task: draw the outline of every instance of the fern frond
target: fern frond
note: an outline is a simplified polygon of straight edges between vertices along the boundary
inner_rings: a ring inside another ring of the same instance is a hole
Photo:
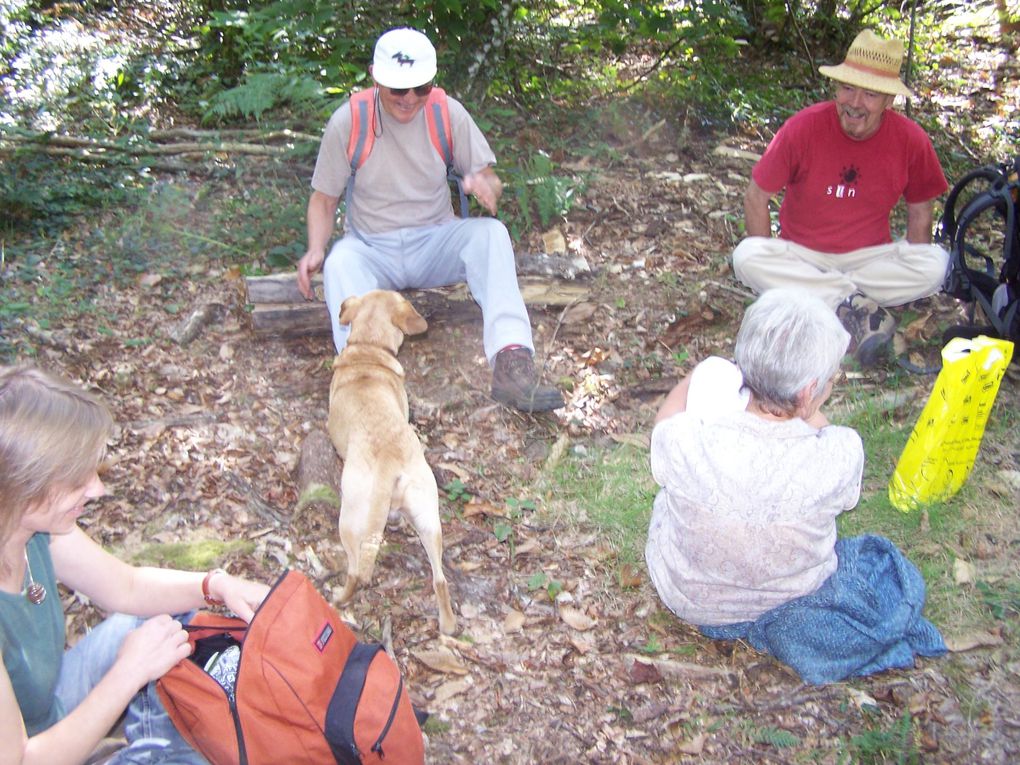
[[[767,744],[776,748],[791,748],[798,745],[800,741],[799,737],[786,730],[770,727],[765,727],[757,730],[754,737],[756,742]]]
[[[233,88],[216,94],[212,99],[206,118],[232,118],[239,117],[258,120],[266,112],[286,104],[298,105],[316,100],[323,96],[321,87],[314,79],[283,74],[261,73],[254,73],[247,76],[241,84]]]

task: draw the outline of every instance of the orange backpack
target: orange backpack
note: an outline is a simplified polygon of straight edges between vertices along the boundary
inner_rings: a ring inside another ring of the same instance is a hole
[[[157,682],[157,690],[173,723],[185,739],[213,765],[270,765],[388,763],[424,764],[424,740],[397,666],[380,645],[361,643],[302,573],[289,570],[279,579],[248,625],[238,619],[200,611],[187,627],[193,650],[190,660],[180,662]],[[203,668],[228,649],[240,654],[232,694]]]
[[[350,172],[345,192],[345,206],[349,212],[357,171],[363,166],[374,146],[377,102],[377,88],[373,87],[354,92],[349,101],[352,117],[351,131],[346,152],[350,165]],[[462,178],[454,171],[454,145],[447,96],[443,88],[433,87],[424,106],[425,116],[431,142],[446,168],[447,180],[456,185],[459,194],[461,218],[468,218],[468,201],[462,187]],[[353,225],[349,224],[356,235],[362,238]]]

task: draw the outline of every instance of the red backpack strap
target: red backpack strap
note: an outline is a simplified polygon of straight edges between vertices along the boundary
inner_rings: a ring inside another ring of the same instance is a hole
[[[433,87],[425,104],[426,120],[431,141],[433,145],[446,167],[448,181],[456,184],[460,199],[461,217],[468,218],[468,201],[462,187],[462,177],[456,173],[453,166],[454,152],[454,144],[446,92],[441,88]]]
[[[356,92],[351,97],[349,101],[352,117],[351,131],[347,148],[347,156],[351,166],[352,175],[362,166],[367,159],[373,147],[375,136],[373,128],[375,120],[376,98],[376,88],[372,87]]]
[[[377,88],[373,87],[353,93],[349,100],[352,122],[346,153],[350,166],[350,173],[345,191],[345,207],[349,216],[357,170],[363,166],[374,146]],[[434,87],[431,91],[424,107],[427,125],[431,142],[446,168],[447,180],[456,184],[460,199],[461,217],[468,217],[469,210],[467,198],[462,187],[461,178],[453,169],[454,145],[447,96],[443,89]],[[359,239],[365,241],[351,221],[350,228]]]
[[[345,190],[345,214],[352,232],[360,239],[367,244],[363,236],[359,233],[350,219],[351,203],[357,170],[365,163],[373,147],[375,138],[374,124],[375,126],[377,88],[373,87],[353,93],[349,101],[351,110],[352,124],[347,149],[350,171]]]
[[[353,172],[361,168],[373,149],[375,134],[373,129],[376,107],[376,87],[355,92],[349,100],[352,116],[352,124],[347,149],[347,156]],[[425,105],[426,119],[431,142],[449,172],[453,170],[453,141],[447,96],[442,88],[433,88]]]

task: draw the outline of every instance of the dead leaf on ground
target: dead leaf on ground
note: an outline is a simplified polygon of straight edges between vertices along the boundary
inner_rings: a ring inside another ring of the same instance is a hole
[[[468,673],[468,668],[460,656],[447,646],[438,646],[433,648],[415,649],[411,651],[413,656],[428,667],[441,673],[463,675]]]
[[[524,614],[516,610],[512,609],[505,617],[503,621],[502,628],[505,634],[520,632],[525,624],[526,618]]]
[[[983,647],[992,647],[1002,645],[1004,641],[1001,635],[993,632],[977,631],[948,637],[945,642],[949,650],[954,653],[967,651]]]
[[[466,503],[463,508],[463,514],[464,518],[470,518],[478,515],[503,517],[504,513],[502,509],[489,502],[481,501],[471,501]]]
[[[594,347],[581,355],[587,366],[592,367],[596,366],[604,362],[611,355],[611,351],[598,347]]]
[[[663,679],[661,674],[656,666],[652,664],[638,660],[631,662],[628,678],[632,684],[655,683],[659,682]]]
[[[893,337],[893,352],[898,357],[907,353],[909,348],[907,340],[901,332],[896,332]]]
[[[658,718],[669,711],[669,707],[661,702],[651,702],[632,711],[632,718],[635,724],[642,724]]]
[[[677,752],[682,754],[697,755],[702,754],[707,738],[707,733],[700,733],[692,739],[679,745],[676,749]]]
[[[676,681],[722,680],[730,682],[735,680],[736,674],[730,669],[687,662],[682,662],[636,655],[632,654],[624,654],[622,658],[624,662],[631,662],[638,661],[654,665],[663,677]]]
[[[915,343],[923,340],[930,336],[930,333],[926,333],[927,325],[934,314],[929,311],[908,324],[902,331],[905,338],[909,343]]]
[[[559,229],[552,229],[542,234],[543,245],[546,253],[553,254],[562,254],[566,252],[567,248],[566,241],[562,233]]]
[[[976,578],[976,569],[974,565],[965,559],[959,558],[955,558],[953,567],[954,573],[954,579],[957,584],[971,584],[975,582]]]
[[[451,462],[440,462],[435,466],[438,468],[454,474],[463,482],[469,481],[470,473],[459,465]]]
[[[855,705],[860,709],[870,708],[874,709],[879,707],[878,701],[866,692],[849,686],[846,690],[848,695]]]
[[[585,631],[590,629],[596,625],[597,621],[593,619],[576,607],[570,606],[561,606],[559,609],[560,618],[569,626],[574,629],[581,631]]]
[[[612,440],[618,443],[629,445],[639,449],[646,450],[650,449],[650,434],[646,433],[611,433]]]
[[[669,348],[688,344],[692,336],[700,334],[708,323],[701,312],[693,311],[689,314],[680,316],[668,326],[659,338],[660,342]]]
[[[574,324],[586,322],[592,317],[597,309],[597,305],[589,302],[582,302],[567,308],[563,314],[563,324]]]
[[[460,611],[462,616],[470,621],[477,619],[481,615],[481,610],[478,604],[470,602],[462,602],[460,605]]]
[[[640,586],[645,578],[644,569],[640,566],[630,563],[625,563],[620,566],[618,577],[620,586],[624,588],[635,588]]]
[[[462,693],[473,685],[469,677],[448,681],[440,685],[434,692],[434,699],[436,703],[443,703],[453,697]]]
[[[761,158],[761,154],[753,152],[735,148],[720,144],[713,150],[713,154],[719,156],[746,160],[750,162],[756,162]]]
[[[569,641],[573,648],[581,655],[586,655],[592,651],[595,647],[594,645],[583,639],[576,637],[570,637]]]
[[[543,551],[544,548],[537,539],[531,538],[533,539],[528,539],[515,547],[514,554],[517,556]]]

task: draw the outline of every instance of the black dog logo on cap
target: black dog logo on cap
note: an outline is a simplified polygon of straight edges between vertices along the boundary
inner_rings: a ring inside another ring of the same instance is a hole
[[[402,66],[406,65],[413,66],[415,62],[415,60],[406,55],[401,52],[397,52],[391,57],[397,61],[398,65]]]

